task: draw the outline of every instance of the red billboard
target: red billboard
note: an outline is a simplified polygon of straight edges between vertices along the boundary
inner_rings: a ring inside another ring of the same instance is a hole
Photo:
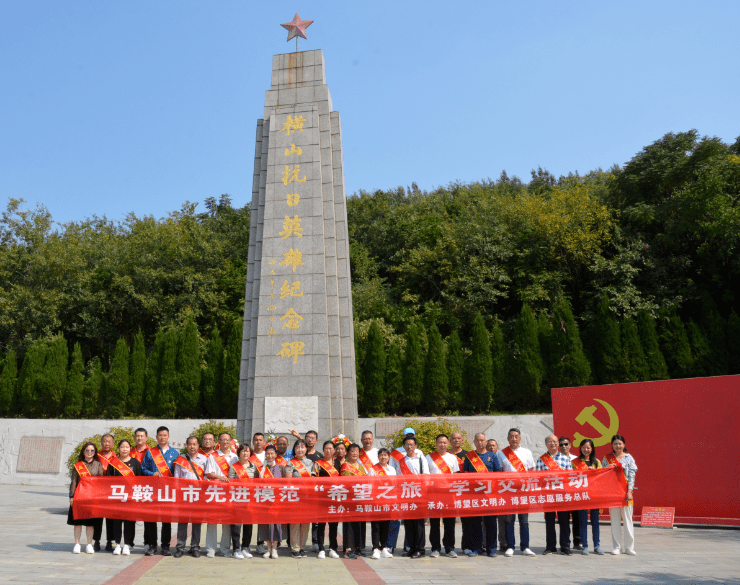
[[[636,519],[640,517],[643,506],[675,507],[675,521],[689,523],[740,525],[740,458],[737,454],[740,435],[740,376],[716,377],[551,389],[555,431],[558,436],[573,437],[574,452],[582,439],[589,438],[594,441],[599,460],[611,451],[610,440],[614,434],[624,435],[628,452],[633,455],[638,467],[634,497]]]

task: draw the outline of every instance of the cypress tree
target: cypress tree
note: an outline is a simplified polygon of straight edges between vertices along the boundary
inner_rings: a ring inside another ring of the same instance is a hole
[[[425,364],[424,379],[425,388],[423,401],[431,410],[433,414],[442,415],[447,407],[449,398],[448,378],[444,352],[444,344],[436,323],[432,323],[428,331],[428,344]]]
[[[174,418],[176,414],[176,402],[178,379],[179,378],[176,367],[176,363],[178,339],[178,334],[176,328],[172,327],[163,333],[163,339],[162,352],[159,371],[158,390],[156,410],[160,418]]]
[[[359,329],[356,325],[354,328],[355,344],[356,381],[358,404],[364,404],[364,383],[363,379],[365,350],[365,345],[362,340],[359,333]]]
[[[47,349],[45,342],[39,340],[32,343],[26,351],[18,377],[17,386],[17,407],[16,412],[23,417],[28,418],[36,418],[41,415],[41,409],[40,405],[42,398],[37,396],[37,389],[40,379],[43,375],[43,366]]]
[[[544,368],[539,345],[538,327],[531,309],[528,305],[524,304],[514,328],[509,366],[509,377],[512,393],[513,406],[517,408],[537,406],[539,400],[539,394]]]
[[[646,380],[664,380],[669,378],[667,365],[659,346],[659,342],[654,317],[644,309],[637,313],[637,325],[644,354],[646,359],[648,376]]]
[[[217,417],[220,409],[220,404],[219,391],[223,386],[224,364],[224,349],[223,344],[218,326],[214,325],[208,347],[206,360],[207,364],[202,379],[202,405],[204,413],[207,417]]]
[[[711,376],[715,365],[712,361],[712,353],[710,345],[707,339],[702,331],[694,321],[690,320],[686,328],[693,360],[690,370],[690,377],[698,377]]]
[[[384,392],[386,367],[386,357],[381,330],[376,321],[372,321],[368,333],[366,355],[365,355],[363,376],[364,386],[363,401],[359,406],[364,413],[378,413],[383,411],[385,402]]]
[[[502,397],[505,380],[506,348],[503,331],[497,322],[491,332],[491,348],[492,370],[492,377],[494,389],[496,397]]]
[[[648,380],[649,376],[648,366],[641,343],[637,326],[632,318],[626,318],[620,325],[621,342],[623,350],[624,375],[622,381],[627,382],[634,382]]]
[[[84,363],[81,348],[79,343],[75,343],[72,354],[72,359],[67,378],[67,382],[65,398],[64,416],[71,419],[80,417],[82,412],[83,405],[84,383]]]
[[[0,416],[5,417],[15,414],[14,410],[15,398],[15,393],[17,377],[17,366],[16,355],[14,351],[10,350],[6,357],[0,378]]]
[[[594,327],[594,354],[596,378],[599,384],[611,384],[620,382],[624,371],[622,353],[619,324],[613,313],[609,309],[608,297],[604,294],[601,298],[597,309]]]
[[[727,347],[731,349],[728,354],[728,370],[730,374],[740,374],[740,316],[733,310],[728,319],[726,330]]]
[[[177,358],[177,368],[179,379],[177,390],[177,411],[179,417],[197,417],[200,404],[200,385],[201,379],[200,356],[200,348],[198,330],[193,317],[189,316],[183,331],[179,338]]]
[[[239,384],[240,376],[243,321],[240,319],[234,319],[230,331],[224,359],[224,363],[223,386],[221,394],[221,416],[228,418],[236,418],[238,405]]]
[[[62,412],[64,407],[63,402],[66,389],[67,373],[69,358],[67,344],[63,337],[56,337],[46,349],[44,361],[43,370],[37,381],[36,395],[40,402],[39,412],[48,417],[58,417]]]
[[[131,357],[131,362],[127,403],[129,412],[135,416],[144,412],[145,408],[144,402],[146,374],[146,353],[143,333],[139,330],[134,339],[133,351]]]
[[[669,373],[672,378],[684,378],[690,376],[693,361],[690,344],[682,321],[675,308],[661,310],[659,337],[661,349],[667,364]]]
[[[106,417],[116,419],[122,417],[126,411],[129,382],[129,349],[125,339],[121,338],[118,339],[113,357],[107,378],[105,400],[107,404]]]
[[[447,362],[449,405],[451,410],[459,412],[462,408],[464,397],[464,357],[462,344],[457,331],[453,331],[448,339],[447,350]]]
[[[550,372],[550,385],[555,388],[562,387],[583,386],[589,384],[591,379],[591,367],[583,350],[583,344],[569,304],[564,300],[554,306],[552,335],[550,342],[550,352],[552,364]]]
[[[385,410],[388,415],[402,413],[401,403],[403,396],[403,383],[402,362],[399,342],[394,341],[389,348],[386,364],[385,389]]]
[[[467,404],[477,413],[486,413],[491,405],[494,390],[493,383],[493,370],[490,347],[490,340],[483,316],[478,312],[473,323],[473,333],[471,341],[471,355],[468,363],[467,392],[466,390]]]
[[[712,376],[726,375],[728,372],[728,363],[729,357],[726,342],[726,323],[721,317],[712,298],[709,294],[705,293],[702,299],[702,308],[701,329],[708,345],[709,353],[706,358],[705,375]]]
[[[550,321],[544,313],[540,313],[537,319],[538,338],[540,349],[540,354],[543,366],[543,378],[540,385],[539,398],[540,403],[549,410],[551,409],[550,388],[551,383],[550,378],[551,371],[554,364],[551,345],[553,332],[553,327]]]
[[[419,336],[419,327],[415,324],[411,324],[406,333],[406,343],[403,367],[403,391],[401,404],[405,411],[409,413],[414,413],[418,412],[422,400],[423,378],[424,363]]]
[[[100,413],[99,398],[102,394],[103,378],[102,366],[99,358],[95,356],[88,362],[86,379],[84,385],[84,389],[82,407],[82,413],[84,418],[96,418]]]
[[[165,341],[165,332],[160,328],[156,334],[153,347],[148,362],[145,375],[146,385],[145,400],[141,401],[145,403],[147,413],[150,415],[155,415],[159,412],[158,408],[160,389],[159,384],[163,352]]]

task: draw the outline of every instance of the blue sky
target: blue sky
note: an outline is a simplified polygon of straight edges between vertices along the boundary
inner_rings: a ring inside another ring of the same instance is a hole
[[[468,2],[257,2],[252,0],[46,1],[4,1],[0,13],[0,189],[3,207],[10,197],[46,205],[59,223],[97,214],[117,220],[130,213],[160,217],[185,203],[228,192],[238,206],[250,201],[255,122],[262,114],[264,93],[270,86],[271,55],[295,50],[279,23],[290,21],[296,10],[304,20],[315,20],[301,49],[323,49],[334,108],[342,114],[346,193],[417,183],[422,189],[498,177],[502,169],[526,179],[539,164],[556,175],[625,163],[643,147],[667,133],[692,129],[732,143],[739,134],[740,62],[737,58],[740,2],[639,1],[605,2],[503,1]]]

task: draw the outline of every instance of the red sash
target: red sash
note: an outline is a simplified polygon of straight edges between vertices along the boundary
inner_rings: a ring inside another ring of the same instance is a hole
[[[274,478],[274,475],[271,469],[268,465],[264,465],[263,467],[263,471],[264,471],[262,475],[263,478]]]
[[[257,467],[258,472],[261,472],[262,466],[263,468],[263,463],[262,463],[257,455],[253,453],[250,457],[249,460],[251,462]]]
[[[376,475],[387,475],[387,473],[384,467],[378,463],[373,466],[374,472],[375,470]]]
[[[311,477],[311,473],[302,462],[299,458],[293,458],[290,462],[299,473],[301,477]]]
[[[435,451],[430,454],[430,458],[434,461],[435,464],[442,473],[452,473],[452,471],[442,455]]]
[[[367,454],[364,449],[361,448],[360,451],[359,459],[366,471],[368,471],[373,468],[373,464],[371,460]]]
[[[487,473],[488,469],[478,453],[471,450],[466,455],[468,460],[478,473]]]
[[[577,458],[572,460],[571,463],[573,469],[584,470],[588,470],[589,468],[587,464],[584,460],[579,457]]]
[[[452,453],[458,460],[459,466],[461,471],[462,471],[464,463],[464,454],[461,458],[459,455]]]
[[[237,460],[232,467],[237,475],[239,479],[244,481],[250,479],[247,470],[241,462]]]
[[[117,456],[114,455],[109,458],[109,464],[119,472],[122,476],[133,475],[134,473],[132,469],[128,467],[125,463],[120,460]]]
[[[340,474],[347,476],[360,476],[367,475],[363,466],[359,463],[353,464],[347,461],[343,463],[340,469]]]
[[[80,477],[91,477],[92,475],[84,461],[78,461],[74,466],[78,473]]]
[[[199,448],[198,451],[199,454],[203,455],[207,458],[213,453],[207,453],[202,450],[202,448]]]
[[[97,456],[98,460],[101,464],[103,467],[104,472],[107,471],[108,466],[110,463],[110,458],[114,457],[115,455],[112,450],[109,455],[105,456],[102,452],[98,452]]]
[[[172,477],[172,473],[164,458],[163,453],[160,447],[156,446],[150,450],[151,455],[156,466],[159,472],[162,477]]]
[[[614,454],[608,454],[606,457],[608,463],[613,465],[620,464],[619,460],[617,458]]]
[[[284,466],[288,464],[288,462],[283,456],[278,454],[276,457],[275,462],[279,465]]]
[[[221,470],[224,477],[228,477],[230,467],[228,461],[221,455],[217,451],[213,451],[215,452],[211,454],[214,460]]]
[[[143,460],[146,454],[149,450],[149,446],[145,444],[145,448],[141,451],[137,451],[139,450],[135,447],[133,448],[131,452],[131,456],[135,458],[140,464],[143,463]]]
[[[190,461],[184,456],[180,455],[173,463],[179,466],[192,474],[194,468],[199,479],[203,479],[204,475],[204,469],[197,463],[191,459]]]
[[[335,467],[325,459],[322,458],[318,460],[317,459],[316,464],[320,466],[323,470],[327,472],[330,477],[338,476],[339,474]]]
[[[391,452],[391,456],[397,461],[401,469],[403,475],[413,474],[413,473],[408,466],[405,461],[406,454],[401,453],[399,449],[396,449]]]
[[[519,472],[525,472],[527,471],[522,461],[510,447],[506,447],[502,451],[515,470]]]
[[[549,470],[554,471],[559,471],[563,469],[560,466],[549,453],[545,453],[539,458],[546,466]]]

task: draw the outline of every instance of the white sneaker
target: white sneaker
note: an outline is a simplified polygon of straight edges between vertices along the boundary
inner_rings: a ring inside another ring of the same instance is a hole
[[[637,556],[637,553],[633,550],[635,549],[628,549],[624,552],[628,555]]]
[[[130,555],[130,548],[128,545],[124,545],[122,549],[122,555]]]
[[[340,558],[339,554],[335,551],[332,549],[330,549],[329,554],[330,558],[336,559]]]
[[[521,553],[525,556],[529,556],[532,557],[537,555],[531,550],[532,549],[527,548]]]
[[[324,559],[326,558],[326,554],[324,550],[320,550],[318,554],[318,559]]]
[[[611,551],[612,556],[613,555],[617,555],[621,554],[621,552],[619,548],[616,548]]]
[[[383,548],[380,554],[381,558],[393,558],[393,555],[389,552],[387,548]]]
[[[206,556],[208,558],[214,558],[215,556],[215,550],[208,550]]]
[[[278,559],[278,554],[277,550],[273,550],[270,556],[271,559]]]
[[[72,554],[80,554],[81,550],[81,545],[78,543],[76,543],[73,548]]]
[[[95,553],[94,548],[92,544],[88,544],[86,547],[86,553],[89,554],[93,554]]]
[[[120,544],[118,544],[113,551],[112,555],[120,555],[122,551],[122,548]]]
[[[505,557],[511,557],[514,555],[514,551],[512,548],[508,548],[504,554]]]
[[[270,552],[269,550],[263,554],[263,558],[268,559],[270,558]]]
[[[241,553],[242,551],[243,558],[248,558],[246,559],[253,558],[253,556],[249,551],[249,549],[242,549]]]
[[[374,549],[372,554],[371,558],[376,560],[380,558],[381,553],[379,549]]]
[[[244,559],[244,556],[240,550],[236,550],[233,554],[233,558],[238,559]]]

